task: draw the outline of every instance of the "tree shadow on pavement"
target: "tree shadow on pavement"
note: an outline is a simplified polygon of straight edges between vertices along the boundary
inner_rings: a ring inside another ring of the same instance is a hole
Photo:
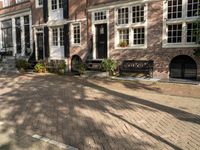
[[[121,133],[117,132],[119,129],[112,128],[118,126],[117,123],[128,125],[151,138],[175,149],[181,149],[181,148],[161,137],[135,124],[129,120],[123,118],[123,114],[119,115],[117,112],[129,111],[133,112],[139,109],[145,109],[145,111],[150,112],[158,111],[165,112],[175,117],[180,120],[198,124],[200,123],[199,116],[180,110],[152,102],[122,93],[105,88],[84,79],[80,79],[72,77],[64,77],[53,75],[31,75],[18,76],[12,77],[8,76],[4,76],[5,80],[1,79],[0,90],[0,120],[8,124],[6,129],[0,130],[0,134],[4,134],[10,128],[14,128],[17,130],[21,130],[53,139],[53,140],[82,149],[145,149],[156,148],[156,145],[125,131]],[[32,146],[30,145],[26,145],[27,148]]]

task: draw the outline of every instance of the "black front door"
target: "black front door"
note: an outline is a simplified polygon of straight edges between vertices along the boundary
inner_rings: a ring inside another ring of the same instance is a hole
[[[37,48],[38,56],[38,60],[43,60],[44,58],[44,49],[43,45],[44,47],[43,38],[43,33],[37,33]]]
[[[107,24],[98,24],[100,25],[96,25],[96,58],[98,59],[102,59],[107,58]]]

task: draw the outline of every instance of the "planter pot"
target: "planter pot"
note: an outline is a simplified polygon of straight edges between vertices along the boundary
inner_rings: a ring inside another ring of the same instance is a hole
[[[59,69],[58,72],[59,74],[64,75],[65,73],[65,69]]]

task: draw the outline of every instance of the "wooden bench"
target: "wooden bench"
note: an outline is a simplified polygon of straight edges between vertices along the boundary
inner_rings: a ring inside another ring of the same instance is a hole
[[[152,60],[148,61],[144,60],[124,60],[122,64],[119,68],[120,74],[122,75],[124,73],[145,73],[145,75],[147,75],[149,77],[153,77],[153,70],[154,62]]]

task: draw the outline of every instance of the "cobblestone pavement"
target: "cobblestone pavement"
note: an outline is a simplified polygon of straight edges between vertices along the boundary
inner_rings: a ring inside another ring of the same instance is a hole
[[[20,130],[29,135],[39,135],[67,145],[72,146],[81,150],[99,149],[106,150],[122,150],[126,149],[147,150],[153,149],[168,150],[173,149],[182,150],[180,149],[196,150],[200,149],[200,86],[162,83],[144,82],[124,82],[102,79],[92,79],[64,76],[59,76],[47,74],[43,75],[29,74],[22,75],[0,75],[0,149],[13,149],[9,145],[8,139],[14,140],[15,147],[19,149],[25,149],[50,150],[55,148],[37,145],[40,148],[35,148],[33,142],[23,142],[19,140],[22,136],[17,136]],[[24,139],[30,140],[33,138],[29,137]]]

